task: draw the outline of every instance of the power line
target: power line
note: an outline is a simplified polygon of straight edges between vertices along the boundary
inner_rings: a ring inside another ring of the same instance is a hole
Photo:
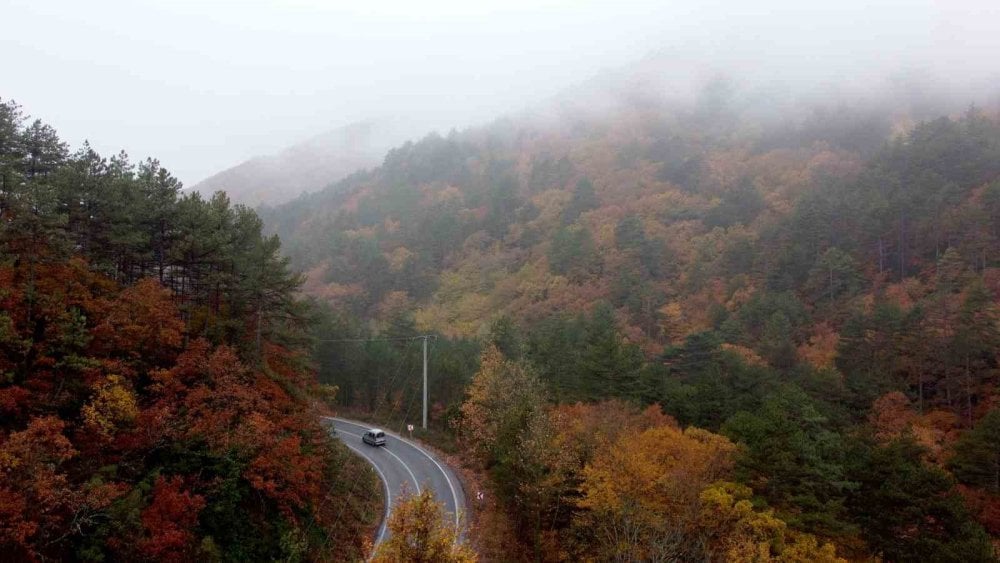
[[[395,342],[404,341],[408,343],[417,340],[423,340],[423,389],[422,393],[423,397],[422,426],[425,431],[427,428],[428,406],[428,340],[434,338],[436,343],[437,335],[429,334],[406,337],[366,338],[332,339],[318,339],[314,342],[321,343],[334,343],[338,342],[347,343]]]
[[[362,343],[371,342],[411,341],[426,338],[431,338],[436,339],[438,335],[429,334],[427,335],[422,335],[407,337],[368,338],[336,339],[317,339],[313,342],[331,343],[346,342]]]

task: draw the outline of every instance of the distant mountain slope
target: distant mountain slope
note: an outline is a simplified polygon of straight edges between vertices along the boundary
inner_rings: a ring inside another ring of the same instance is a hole
[[[546,391],[528,390],[524,396],[544,394],[574,411],[609,397],[660,407],[684,426],[719,431],[745,447],[746,484],[794,529],[837,542],[837,554],[859,562],[883,552],[888,560],[947,559],[969,546],[970,560],[994,560],[980,526],[969,522],[951,477],[970,495],[967,508],[996,538],[1000,496],[983,444],[995,444],[1000,393],[1000,114],[995,107],[961,109],[906,90],[855,100],[841,97],[802,102],[789,94],[769,96],[714,79],[691,97],[664,95],[652,70],[638,79],[612,77],[592,82],[539,111],[445,136],[433,134],[389,151],[381,165],[261,214],[269,229],[279,234],[293,265],[307,274],[303,292],[333,306],[320,337],[331,344],[318,354],[321,380],[338,386],[345,405],[407,404],[386,392],[378,375],[401,369],[409,349],[345,347],[337,340],[431,332],[441,335],[431,390],[441,424],[481,418],[455,403],[479,393],[459,347],[488,341],[521,366],[496,373],[534,372]],[[543,469],[494,471],[497,497],[511,499],[526,489],[502,483],[538,482],[562,471],[562,458]],[[884,496],[884,483],[908,470],[936,476],[934,492]],[[926,499],[950,499],[936,530],[912,542],[899,530],[924,529]],[[548,524],[560,549],[582,537],[569,525]],[[574,426],[569,414],[538,425],[539,435]],[[537,504],[520,509],[525,530],[536,529]],[[536,436],[525,430],[511,458],[536,459],[522,447]],[[549,452],[577,438],[558,438],[536,450]],[[886,527],[884,513],[914,514]],[[580,498],[570,492],[565,512],[578,511]],[[484,356],[483,366],[506,362]],[[854,464],[870,452],[870,466]],[[408,397],[419,397],[415,377]]]
[[[679,103],[623,94],[601,111],[579,111],[570,103],[544,114],[524,115],[445,136],[435,134],[389,151],[382,165],[263,213],[268,229],[280,235],[295,266],[309,275],[305,290],[371,321],[394,309],[412,312],[419,327],[462,337],[480,333],[500,314],[531,325],[559,313],[587,311],[600,301],[612,305],[628,336],[652,355],[694,333],[712,328],[723,315],[735,315],[750,296],[791,291],[809,308],[822,312],[800,326],[795,345],[807,343],[822,322],[839,329],[855,298],[888,282],[903,283],[910,277],[932,284],[935,263],[949,246],[977,270],[1000,267],[990,242],[980,249],[967,241],[984,239],[969,230],[993,232],[988,220],[959,220],[1000,172],[991,156],[997,154],[997,119],[972,112],[966,120],[937,119],[919,127],[913,116],[926,113],[901,104],[889,111],[886,99],[855,103],[799,104],[745,109],[745,93],[714,81],[694,100]],[[835,306],[830,305],[829,261],[843,253],[857,287]],[[936,181],[923,181],[899,159],[923,162]],[[948,149],[975,155],[967,164]],[[976,173],[959,174],[948,167],[968,167]]]
[[[217,173],[193,186],[192,189],[206,196],[221,190],[227,192],[232,201],[253,206],[262,204],[275,205],[288,201],[304,193],[314,192],[342,179],[357,170],[378,165],[388,149],[406,138],[405,128],[387,121],[369,120],[340,127],[287,148],[276,154],[256,157]]]

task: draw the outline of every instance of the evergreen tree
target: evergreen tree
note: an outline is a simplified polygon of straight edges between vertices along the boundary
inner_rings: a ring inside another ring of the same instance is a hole
[[[994,409],[977,422],[976,427],[965,432],[954,447],[955,454],[948,465],[960,482],[987,489],[996,494],[1000,494],[1000,409]]]
[[[722,426],[722,433],[748,448],[738,461],[738,473],[756,492],[768,500],[794,527],[828,536],[848,534],[852,529],[845,521],[844,499],[855,486],[846,476],[843,441],[839,435],[828,427],[827,420],[815,407],[812,400],[796,387],[786,386],[779,393],[767,399],[758,411],[737,413]]]
[[[884,447],[861,443],[856,444],[845,456],[850,462],[848,477],[857,484],[847,502],[852,521],[859,526],[861,534],[873,552],[889,561],[995,561],[995,555],[984,530],[969,517],[961,498],[952,489],[953,482],[946,472],[921,462],[922,449],[910,439],[904,438]]]
[[[575,226],[560,229],[553,238],[548,255],[550,268],[554,273],[566,276],[576,283],[582,282],[600,271],[601,263],[600,257],[596,251],[593,240],[588,230],[584,227]]]
[[[593,184],[588,178],[583,178],[577,183],[571,200],[563,211],[562,216],[562,221],[563,225],[569,225],[575,222],[581,214],[596,208],[599,206],[599,201],[595,193]]]
[[[609,396],[624,397],[635,397],[638,392],[638,371],[642,364],[642,355],[636,346],[627,342],[618,330],[613,310],[609,304],[602,303],[595,307],[587,323],[583,348],[580,352],[579,375],[584,396],[589,399],[596,399]]]

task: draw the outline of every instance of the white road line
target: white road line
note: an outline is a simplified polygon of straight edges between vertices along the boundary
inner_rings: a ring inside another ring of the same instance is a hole
[[[385,475],[373,460],[367,456],[360,450],[344,442],[345,446],[354,451],[359,455],[367,460],[379,475],[383,483],[386,495],[386,499],[384,516],[375,544],[378,545],[383,540],[391,513],[392,502],[392,496],[389,488],[388,481]]]
[[[397,437],[397,438],[409,444],[419,451],[431,461],[439,470],[445,478],[453,498],[455,509],[455,520],[456,532],[458,531],[460,519],[459,512],[459,504],[456,492],[451,480],[444,469],[430,454],[415,444],[401,437]]]
[[[459,527],[460,522],[459,509],[459,503],[456,491],[452,482],[444,468],[427,452],[422,448],[414,443],[393,433],[386,431],[386,433],[405,443],[410,445],[419,451],[430,460],[441,472],[448,484],[451,493],[453,497],[453,503],[455,507],[455,521],[456,531]],[[339,419],[331,417],[324,417],[333,420],[340,420],[358,426],[364,427],[365,425],[345,419]]]
[[[409,474],[415,485],[417,494],[421,494],[421,488],[419,482],[410,468],[402,459],[387,448],[383,448],[385,452],[389,454],[399,461],[399,462]],[[336,432],[340,433],[340,432],[361,439],[361,435],[356,434],[339,429],[335,429]]]

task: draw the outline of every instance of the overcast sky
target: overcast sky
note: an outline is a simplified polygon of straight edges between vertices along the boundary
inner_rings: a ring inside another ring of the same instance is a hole
[[[154,155],[188,185],[254,155],[265,154],[337,126],[369,117],[404,115],[439,129],[465,126],[532,106],[595,74],[636,60],[653,51],[664,51],[709,66],[782,76],[807,83],[824,77],[847,81],[865,80],[862,69],[930,68],[959,89],[965,80],[998,80],[1000,67],[1000,0],[833,1],[780,0],[619,2],[521,0],[405,1],[243,0],[239,1],[95,0],[0,0],[0,97],[16,99],[30,114],[54,125],[75,148],[86,138],[103,154],[125,149],[135,159]]]

